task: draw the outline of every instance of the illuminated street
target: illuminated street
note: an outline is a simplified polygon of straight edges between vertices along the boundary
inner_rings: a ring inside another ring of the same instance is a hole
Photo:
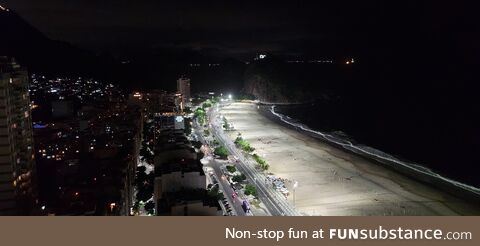
[[[219,140],[231,153],[239,159],[239,168],[257,188],[259,192],[260,199],[267,207],[270,213],[271,214],[277,216],[295,216],[300,215],[293,207],[281,194],[275,191],[272,187],[267,184],[265,175],[254,168],[255,164],[250,158],[246,157],[236,148],[231,139],[227,137],[220,126],[217,116],[218,108],[214,107],[208,111],[208,113],[212,127],[211,129]]]
[[[220,113],[236,125],[236,130],[230,134],[230,139],[234,138],[238,132],[256,148],[256,152],[267,160],[271,165],[270,171],[276,175],[291,180],[299,180],[299,184],[296,190],[296,206],[302,214],[313,215],[438,215],[479,214],[477,208],[447,194],[408,178],[354,155],[335,148],[277,124],[258,113],[256,105],[249,103],[234,103],[221,109]],[[289,205],[293,203],[293,196],[289,196]]]

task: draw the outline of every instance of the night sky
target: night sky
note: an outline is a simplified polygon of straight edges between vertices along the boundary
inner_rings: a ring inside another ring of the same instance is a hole
[[[74,1],[52,0],[4,0],[0,2],[17,12],[34,26],[51,38],[66,41],[79,46],[99,51],[108,51],[114,53],[147,51],[152,48],[187,48],[214,54],[229,56],[242,56],[260,51],[273,52],[286,55],[303,55],[310,52],[321,54],[334,46],[349,50],[352,45],[348,41],[366,42],[369,33],[384,14],[384,4],[380,1],[371,1],[367,3],[356,1],[346,1],[337,3],[313,1],[291,1],[284,3],[277,1],[201,1],[195,0],[181,1],[127,0],[110,0],[100,1],[92,0]]]
[[[16,11],[34,26],[51,38],[66,41],[84,48],[121,55],[127,53],[147,52],[156,48],[168,48],[191,49],[211,54],[242,57],[261,51],[294,56],[311,55],[322,56],[335,54],[348,55],[353,54],[382,42],[387,42],[390,46],[403,45],[403,40],[407,38],[414,39],[420,34],[439,36],[439,42],[445,36],[459,35],[475,42],[478,38],[479,21],[475,12],[476,7],[471,4],[446,1],[403,1],[396,3],[389,1],[329,1],[209,1],[188,0],[172,1],[138,0],[106,0],[102,1],[90,0],[74,1],[52,0],[2,0],[0,3]]]

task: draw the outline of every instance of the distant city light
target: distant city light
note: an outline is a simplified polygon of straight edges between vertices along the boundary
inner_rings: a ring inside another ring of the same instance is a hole
[[[47,125],[42,124],[38,123],[36,124],[34,124],[33,127],[35,129],[42,129],[47,128]]]

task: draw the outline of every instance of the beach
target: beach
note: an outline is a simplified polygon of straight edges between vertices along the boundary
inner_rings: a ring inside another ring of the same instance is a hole
[[[228,134],[233,139],[239,134],[255,148],[255,152],[270,164],[269,172],[279,177],[289,180],[287,187],[291,192],[287,199],[293,204],[293,182],[297,180],[298,186],[295,190],[295,207],[304,215],[340,216],[409,215],[480,215],[480,205],[457,198],[432,186],[427,185],[398,173],[375,162],[335,147],[277,123],[260,114],[255,103],[236,102],[222,108],[220,112],[236,129]]]

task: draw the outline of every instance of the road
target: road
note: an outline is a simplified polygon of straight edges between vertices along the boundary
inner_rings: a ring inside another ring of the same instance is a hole
[[[203,166],[211,167],[214,173],[215,178],[218,182],[219,186],[219,189],[223,191],[224,195],[233,211],[234,214],[238,216],[247,216],[252,214],[246,214],[242,206],[242,201],[237,195],[234,199],[232,196],[234,192],[229,183],[226,179],[222,178],[223,174],[221,169],[222,163],[216,160],[213,157],[210,150],[205,151],[205,160],[209,162]],[[203,133],[202,127],[199,126],[195,120],[194,125],[194,132],[200,142],[205,145],[209,149],[208,145],[208,141],[204,138]]]
[[[284,196],[274,189],[272,185],[267,182],[265,175],[256,169],[254,160],[249,157],[247,157],[238,149],[236,147],[232,140],[224,133],[221,120],[217,118],[218,108],[218,104],[210,108],[207,113],[209,120],[211,132],[228,150],[232,154],[237,157],[239,161],[237,167],[241,172],[245,174],[250,182],[256,186],[259,198],[266,206],[270,213],[275,216],[300,216],[301,214],[288,202]]]
[[[210,161],[210,165],[213,169],[216,175],[219,179],[220,189],[224,190],[224,194],[228,201],[230,205],[234,210],[237,216],[246,216],[250,214],[246,214],[242,206],[243,199],[241,199],[239,195],[235,194],[235,198],[233,198],[233,194],[236,192],[231,188],[229,181],[222,177],[222,172],[221,168],[220,168],[223,164],[212,158],[212,161]]]

